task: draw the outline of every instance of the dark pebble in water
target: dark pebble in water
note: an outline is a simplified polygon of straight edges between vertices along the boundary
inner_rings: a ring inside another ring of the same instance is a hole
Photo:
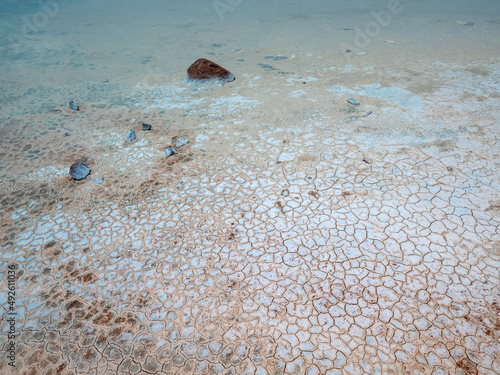
[[[349,53],[353,52],[349,49],[348,49],[344,52]]]
[[[371,113],[372,115],[372,111],[369,111],[362,116],[364,117],[368,117]]]
[[[144,131],[148,131],[152,129],[152,125],[151,124],[147,124],[143,123],[142,126],[142,130]]]
[[[356,105],[360,105],[360,102],[357,100],[353,98],[351,98],[347,101],[349,104]]]
[[[170,146],[165,149],[165,154],[168,156],[176,155],[177,153],[177,151],[171,146]]]
[[[69,103],[69,107],[74,110],[77,111],[79,110],[79,106],[74,101],[70,101]]]
[[[91,171],[84,163],[80,162],[75,162],[75,163],[71,165],[70,170],[69,172],[72,178],[76,180],[80,180],[84,179],[89,175]]]
[[[135,131],[134,130],[130,130],[127,135],[127,139],[130,143],[131,142],[135,141],[136,137]]]
[[[70,133],[67,132],[65,133],[64,134],[65,137],[70,136]]]
[[[447,167],[448,172],[449,171],[453,171],[453,168],[451,167]]]
[[[58,113],[62,113],[62,110],[58,109],[54,109],[53,112]]]

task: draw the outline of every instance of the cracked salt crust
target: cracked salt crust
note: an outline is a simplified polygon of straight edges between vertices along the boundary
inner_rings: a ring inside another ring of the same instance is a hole
[[[58,177],[62,177],[68,173],[69,168],[64,168],[61,166],[58,167],[52,166],[41,168],[35,172],[29,173],[22,177],[23,179],[32,180],[45,180],[45,181],[49,180],[55,176]]]
[[[342,95],[346,94],[376,98],[387,102],[404,109],[411,109],[415,111],[420,111],[425,110],[425,106],[422,100],[419,96],[413,94],[407,90],[397,87],[381,87],[380,84],[375,84],[371,85],[366,85],[356,88],[351,89],[340,86],[334,86],[327,91]]]
[[[215,99],[212,104],[208,105],[214,111],[221,113],[224,111],[229,111],[229,112],[233,111],[237,109],[254,109],[257,105],[261,104],[259,101],[246,98],[240,95],[236,95],[229,97],[223,97]]]
[[[203,156],[159,171],[163,183],[151,191],[116,200],[109,198],[71,210],[64,207],[36,214],[36,200],[6,217],[21,229],[1,247],[0,267],[17,260],[25,272],[19,283],[20,367],[40,372],[64,364],[71,374],[138,373],[258,373],[313,374],[459,373],[464,366],[482,373],[496,373],[500,369],[498,339],[500,243],[499,212],[494,203],[500,201],[497,159],[498,149],[484,145],[499,134],[494,122],[499,103],[489,102],[486,111],[473,101],[460,105],[448,89],[434,94],[448,97],[453,110],[473,117],[480,113],[488,132],[460,130],[461,124],[444,118],[437,124],[433,116],[442,109],[428,100],[432,95],[416,95],[403,88],[362,85],[355,87],[338,86],[334,94],[357,94],[387,102],[391,107],[377,107],[377,115],[347,126],[331,110],[311,119],[313,111],[279,114],[270,115],[273,105],[248,93],[210,100],[210,111],[231,118],[226,121],[204,117],[191,146],[210,146],[209,158]],[[139,170],[160,153],[145,138],[129,145],[117,132],[101,144],[110,160]],[[405,111],[416,106],[420,114],[418,125],[397,122]],[[207,103],[193,103],[180,92],[177,104],[200,112]],[[250,109],[255,119],[234,120],[230,114]],[[332,102],[321,94],[314,98],[321,103]],[[6,306],[6,294],[0,294],[0,305]]]

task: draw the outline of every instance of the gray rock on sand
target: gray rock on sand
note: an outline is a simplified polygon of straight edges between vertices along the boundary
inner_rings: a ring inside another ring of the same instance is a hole
[[[79,106],[74,101],[70,101],[69,104],[70,109],[77,111],[79,110]]]
[[[136,137],[135,131],[134,130],[130,130],[127,135],[127,139],[130,143],[131,142],[135,141]]]
[[[142,130],[144,131],[148,131],[152,129],[152,125],[150,124],[143,123],[142,126]]]
[[[177,149],[189,143],[189,140],[181,136],[176,136],[172,138],[173,147],[174,145]]]
[[[84,179],[89,175],[91,171],[89,167],[82,162],[78,161],[78,162],[73,163],[70,168],[69,173],[72,178],[76,180],[80,180]]]
[[[171,146],[170,146],[166,148],[165,151],[166,156],[170,156],[178,154],[177,153],[177,151]]]
[[[349,98],[351,99],[347,100],[348,103],[354,105],[360,105],[360,102],[357,100],[353,98]]]

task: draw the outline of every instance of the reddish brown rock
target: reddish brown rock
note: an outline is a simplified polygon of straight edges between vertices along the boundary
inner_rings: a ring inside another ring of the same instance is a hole
[[[217,64],[207,59],[202,58],[197,60],[188,68],[187,73],[187,82],[194,84],[224,84],[231,81],[235,80],[235,76],[231,72]]]

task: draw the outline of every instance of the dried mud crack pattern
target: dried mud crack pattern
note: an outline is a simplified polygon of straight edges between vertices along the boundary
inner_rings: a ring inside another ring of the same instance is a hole
[[[25,230],[3,246],[1,264],[4,275],[7,263],[18,262],[23,273],[19,279],[19,340],[17,373],[36,374],[378,374],[394,373],[429,374],[499,374],[499,209],[478,198],[478,192],[497,198],[498,176],[486,173],[489,163],[461,160],[461,169],[448,170],[440,159],[405,146],[380,147],[366,160],[365,151],[349,137],[325,138],[321,150],[299,137],[278,147],[257,140],[236,147],[241,159],[222,158],[209,164],[200,159],[179,167],[161,187],[128,201],[101,203],[84,210],[62,210],[24,221]],[[21,209],[10,219],[14,221],[27,214]],[[1,371],[9,370],[2,357]]]

